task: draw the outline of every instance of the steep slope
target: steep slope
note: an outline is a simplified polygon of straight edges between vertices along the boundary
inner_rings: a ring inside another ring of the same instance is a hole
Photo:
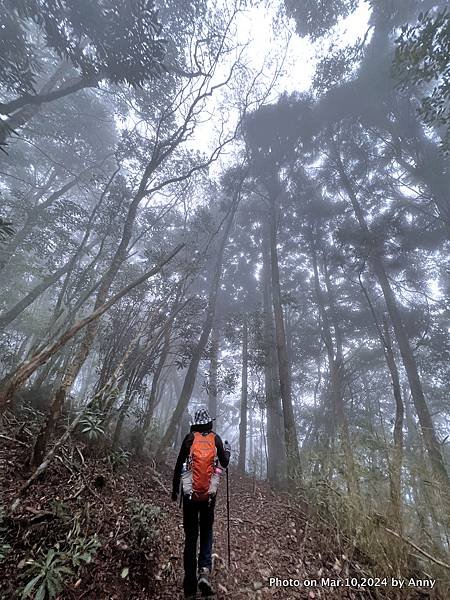
[[[89,449],[79,442],[65,447],[42,480],[32,487],[13,516],[4,518],[2,524],[3,546],[11,546],[2,565],[3,576],[0,582],[0,597],[6,600],[18,598],[33,572],[25,560],[47,556],[52,547],[62,563],[68,565],[73,573],[64,575],[64,589],[56,596],[61,599],[118,600],[170,599],[181,597],[182,565],[182,515],[178,505],[170,501],[170,470],[157,474],[152,464],[132,461],[127,467],[119,457],[101,459],[89,455]],[[287,494],[274,494],[266,484],[230,472],[231,539],[231,568],[227,564],[227,532],[225,480],[221,487],[216,510],[214,579],[219,599],[344,598],[383,598],[390,599],[443,598],[434,590],[408,588],[401,590],[381,586],[364,589],[353,587],[330,587],[334,580],[356,577],[359,581],[371,576],[383,576],[371,562],[356,550],[349,556],[348,543],[306,506],[301,507]],[[16,496],[25,476],[20,469],[28,452],[27,441],[3,438],[0,459],[3,508],[8,507]],[[81,569],[73,563],[74,552],[89,545],[94,538],[100,545],[89,564],[80,559]],[[291,587],[270,585],[270,578],[293,579]],[[316,579],[317,585],[297,587],[297,583]],[[328,579],[328,585],[321,586],[322,578]]]

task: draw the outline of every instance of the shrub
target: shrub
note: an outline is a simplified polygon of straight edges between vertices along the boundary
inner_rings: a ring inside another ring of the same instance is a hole
[[[127,506],[130,516],[132,530],[138,547],[143,549],[151,545],[152,543],[159,534],[158,524],[161,516],[161,509],[154,505],[144,503],[137,499],[133,498],[127,501]]]
[[[87,437],[90,441],[95,442],[99,441],[101,438],[105,437],[105,431],[102,425],[102,419],[100,415],[96,413],[89,412],[84,415],[80,421],[79,426],[81,433]]]
[[[22,594],[22,598],[27,598],[32,597],[36,600],[44,600],[48,598],[51,600],[57,596],[62,590],[64,586],[64,579],[66,576],[73,575],[73,571],[66,563],[66,558],[64,554],[59,551],[59,545],[49,550],[46,555],[42,555],[36,559],[31,559],[26,562],[27,568],[24,575],[31,578],[25,586]]]
[[[76,574],[81,567],[91,562],[101,544],[96,535],[89,538],[79,536],[79,525],[78,520],[68,537],[68,543],[64,550],[59,543],[45,553],[42,549],[37,557],[28,560],[25,564],[27,568],[24,573],[25,578],[31,577],[24,587],[22,594],[23,599],[32,597],[36,600],[54,599],[63,590],[66,579]]]
[[[105,459],[107,463],[110,467],[112,471],[116,471],[122,468],[128,467],[131,454],[130,452],[120,448],[120,449],[109,453]]]

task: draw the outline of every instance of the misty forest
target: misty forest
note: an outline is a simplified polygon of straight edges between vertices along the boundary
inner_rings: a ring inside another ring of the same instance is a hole
[[[183,594],[183,511],[170,495],[176,455],[198,409],[206,408],[214,419],[214,431],[231,445],[231,462],[218,491],[214,529],[213,580],[217,598],[446,599],[450,594],[450,346],[448,313],[450,294],[450,13],[446,1],[433,0],[0,0],[0,599],[172,599]]]

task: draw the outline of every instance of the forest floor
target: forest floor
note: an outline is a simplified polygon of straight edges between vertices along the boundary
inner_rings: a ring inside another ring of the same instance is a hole
[[[182,569],[182,515],[179,506],[170,499],[170,469],[158,474],[151,463],[131,461],[129,465],[113,469],[107,459],[93,456],[82,442],[73,442],[64,447],[43,478],[30,488],[13,516],[6,516],[0,524],[3,542],[11,546],[1,566],[0,599],[5,600],[20,598],[24,587],[32,575],[26,562],[31,557],[45,556],[51,547],[67,562],[70,543],[84,535],[89,541],[95,533],[101,544],[92,561],[66,576],[64,589],[56,598],[71,600],[167,600],[181,597]],[[368,589],[317,587],[278,587],[269,585],[269,578],[313,579],[380,576],[368,558],[354,549],[351,558],[344,554],[342,537],[305,505],[301,506],[287,493],[273,493],[267,484],[230,472],[231,537],[231,568],[227,564],[226,488],[223,481],[217,500],[214,549],[215,564],[213,578],[218,600],[276,599],[289,598],[326,599],[390,599],[441,598],[436,591],[413,589],[372,588]],[[29,452],[28,441],[2,438],[0,446],[0,474],[3,510],[11,505],[27,475],[22,466]],[[142,507],[151,504],[159,512],[154,524]],[[148,525],[148,537],[138,527]]]

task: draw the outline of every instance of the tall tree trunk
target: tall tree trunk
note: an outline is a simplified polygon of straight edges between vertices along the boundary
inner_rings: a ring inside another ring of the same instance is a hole
[[[247,460],[249,468],[249,472],[254,475],[255,469],[255,454],[254,445],[255,447],[254,440],[254,413],[253,406],[249,406],[248,417],[248,460]]]
[[[212,280],[208,296],[208,304],[206,312],[206,316],[201,334],[197,344],[193,351],[190,363],[186,374],[181,392],[175,409],[172,414],[169,424],[159,446],[158,453],[160,460],[164,459],[169,448],[172,444],[174,440],[178,424],[189,403],[195,383],[198,367],[204,351],[215,319],[217,297],[221,279],[223,258],[225,249],[237,207],[237,200],[235,200],[232,205],[219,246],[217,253]]]
[[[284,488],[287,478],[287,466],[284,430],[283,415],[280,397],[280,390],[278,372],[278,363],[275,339],[275,330],[271,289],[270,248],[269,237],[268,233],[263,236],[262,245],[263,265],[262,280],[263,327],[265,396],[267,412],[268,478],[270,484],[276,489]]]
[[[133,384],[134,382],[134,378],[133,373],[129,379],[126,389],[125,396],[124,400],[119,410],[119,414],[117,420],[111,444],[112,450],[116,450],[119,444],[122,429],[124,421],[133,401],[134,396],[133,393],[135,388]]]
[[[330,371],[330,397],[334,414],[338,423],[346,467],[345,472],[349,494],[358,502],[359,494],[359,488],[348,423],[344,402],[345,376],[340,329],[337,320],[334,302],[334,295],[328,273],[325,278],[330,311],[335,331],[336,345],[335,349],[331,333],[330,324],[326,310],[324,296],[320,282],[315,241],[311,237],[310,248],[313,266],[316,299],[322,324],[322,334],[327,352]]]
[[[57,366],[61,361],[61,355],[52,357],[48,362],[41,370],[38,374],[34,382],[34,387],[38,388],[42,387],[50,378],[50,374],[56,364]],[[70,350],[70,347],[67,347],[66,352]]]
[[[347,416],[345,411],[344,400],[344,365],[340,358],[336,358],[331,365],[330,388],[333,406],[335,407],[336,419],[340,429],[342,447],[344,455],[346,467],[346,475],[349,494],[355,499],[359,498],[359,488],[349,429]]]
[[[208,398],[208,407],[211,417],[216,418],[215,425],[217,428],[218,420],[218,365],[219,355],[220,333],[220,327],[217,318],[216,321],[212,328],[211,337],[211,345],[210,362],[209,375]]]
[[[330,315],[330,320],[333,326],[333,329],[335,333],[336,347],[336,357],[342,361],[343,359],[342,339],[341,330],[337,313],[335,296],[325,253],[323,253],[323,262],[322,260],[325,284]]]
[[[427,481],[429,469],[424,452],[423,436],[420,436],[413,418],[406,388],[404,387],[403,392],[406,428],[406,442],[405,447],[408,457],[409,471],[411,479],[410,488],[413,499],[418,521],[420,525],[421,543],[426,546],[431,546],[432,552],[439,556],[446,557],[448,552],[444,547],[443,540],[443,524],[448,526],[448,511],[446,507],[439,515],[436,511],[436,506],[442,508],[442,496],[436,492],[436,488]]]
[[[152,418],[155,410],[159,381],[170,350],[170,339],[173,323],[173,319],[171,319],[165,327],[164,338],[160,356],[153,375],[150,392],[148,399],[145,413],[141,430],[138,435],[137,444],[137,454],[142,454],[147,434],[148,434]]]
[[[390,517],[401,534],[402,530],[402,497],[401,492],[402,486],[403,440],[404,406],[401,389],[400,378],[394,354],[388,319],[385,314],[383,320],[383,326],[379,322],[371,298],[362,281],[361,276],[359,276],[360,285],[369,306],[378,334],[390,375],[396,409],[393,433],[393,445],[392,458],[389,465],[390,491],[391,506],[390,507]]]
[[[242,364],[241,387],[240,415],[239,432],[239,450],[238,469],[245,474],[246,458],[247,426],[248,396],[248,319],[247,315],[244,315],[242,341]]]
[[[385,353],[386,360],[391,378],[396,409],[393,431],[393,439],[394,443],[390,477],[390,492],[392,520],[397,525],[400,532],[402,531],[402,497],[401,493],[402,485],[403,439],[404,406],[403,403],[399,374],[394,355],[388,322],[385,317],[383,325],[383,333]]]
[[[34,442],[29,462],[31,466],[36,467],[41,463],[47,446],[48,441],[55,431],[56,425],[60,416],[63,400],[60,389],[58,389],[51,405],[49,414],[44,425],[39,431]]]
[[[292,481],[301,479],[301,467],[299,449],[292,401],[290,372],[281,295],[277,241],[277,222],[276,199],[274,195],[270,201],[270,238],[270,258],[273,308],[274,312],[276,345],[277,351],[281,398],[282,402],[286,448],[288,477]]]
[[[424,394],[415,358],[400,313],[395,296],[385,270],[381,254],[379,248],[372,248],[368,258],[369,264],[378,281],[382,291],[393,327],[408,380],[414,404],[419,420],[425,444],[435,478],[441,485],[448,502],[450,502],[450,480],[433,424],[431,416]],[[346,191],[354,210],[356,218],[368,241],[372,238],[362,210],[349,178],[346,173],[339,155],[336,155],[336,165],[343,186]]]

